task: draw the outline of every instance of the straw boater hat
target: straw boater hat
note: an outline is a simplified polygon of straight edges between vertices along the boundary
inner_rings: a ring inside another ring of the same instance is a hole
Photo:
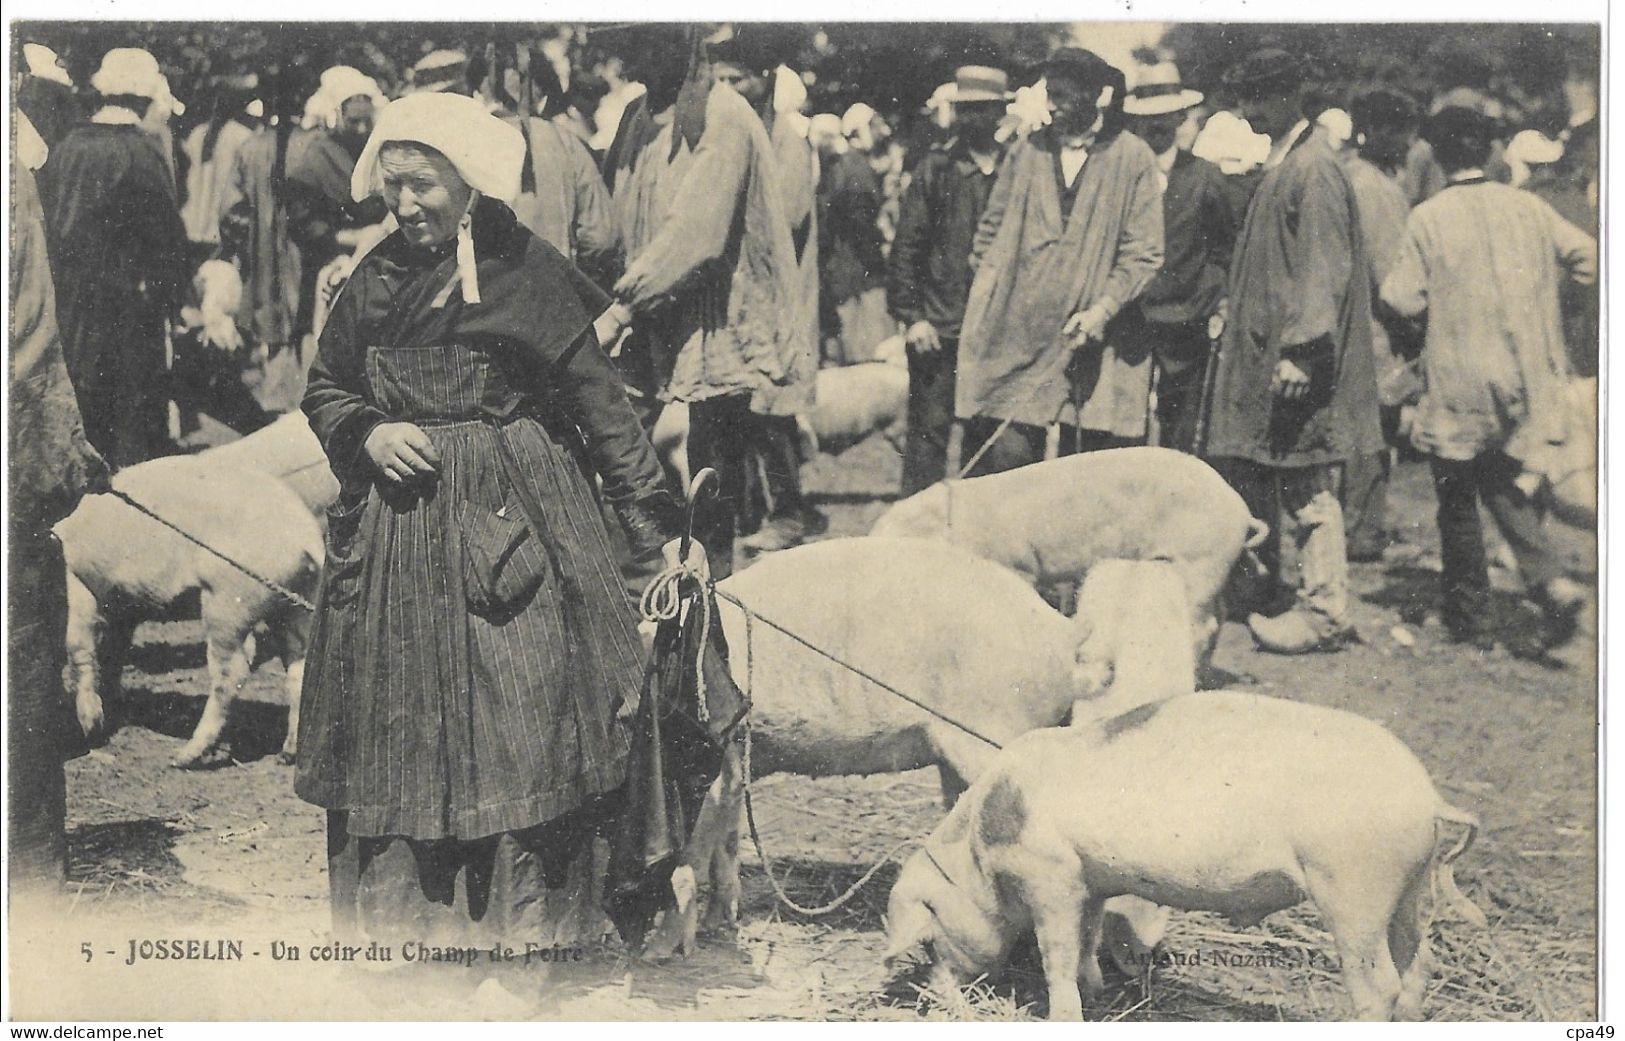
[[[445,49],[428,53],[412,67],[410,82],[406,88],[406,93],[460,92],[468,89],[468,56],[463,50]]]
[[[969,65],[957,68],[952,90],[947,92],[943,100],[950,104],[965,104],[989,102],[1008,102],[1014,95],[1008,90],[1008,74],[994,67]]]
[[[1124,103],[1124,113],[1131,116],[1155,116],[1181,111],[1201,103],[1205,97],[1200,91],[1184,88],[1178,68],[1171,61],[1140,67],[1136,84],[1127,93]]]
[[[353,171],[351,187],[353,198],[359,202],[383,190],[378,158],[383,145],[396,141],[421,144],[442,153],[474,191],[457,233],[458,273],[465,303],[480,303],[473,248],[471,214],[476,200],[482,194],[509,204],[519,195],[527,142],[518,130],[492,114],[477,100],[460,94],[427,92],[408,95],[384,107]]]

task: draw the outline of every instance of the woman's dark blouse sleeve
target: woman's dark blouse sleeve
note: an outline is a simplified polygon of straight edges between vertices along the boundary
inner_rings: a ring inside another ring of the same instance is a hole
[[[567,350],[554,369],[560,400],[584,438],[591,466],[602,477],[604,497],[614,508],[638,560],[649,559],[658,553],[662,545],[680,533],[680,510],[667,485],[663,469],[626,396],[621,379],[590,328]]]
[[[339,296],[321,334],[317,355],[310,370],[302,406],[338,480],[345,486],[369,474],[370,461],[363,455],[363,443],[374,428],[388,418],[367,402],[362,393],[364,348],[356,334],[359,295],[364,294],[363,274],[359,270]]]

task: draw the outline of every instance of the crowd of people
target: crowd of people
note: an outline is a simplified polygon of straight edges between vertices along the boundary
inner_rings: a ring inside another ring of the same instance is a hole
[[[29,43],[19,89],[18,185],[38,179],[40,206],[19,208],[11,277],[28,343],[13,338],[13,460],[37,509],[12,511],[13,547],[30,546],[106,473],[176,450],[198,411],[249,429],[301,401],[340,481],[302,715],[298,792],[329,811],[330,881],[341,918],[421,924],[475,912],[440,897],[485,901],[563,941],[595,808],[620,783],[628,744],[616,707],[633,698],[640,658],[589,472],[639,555],[676,559],[677,496],[646,436],[663,406],[686,406],[688,466],[718,471],[722,494],[699,503],[695,565],[723,578],[740,552],[793,547],[826,523],[802,492],[796,417],[811,408],[819,366],[862,364],[901,339],[910,377],[901,492],[1066,455],[1153,442],[1210,459],[1279,535],[1247,625],[1267,652],[1335,651],[1351,637],[1348,562],[1382,554],[1385,488],[1396,451],[1427,456],[1438,492],[1447,634],[1483,646],[1495,639],[1479,501],[1512,547],[1552,645],[1569,637],[1583,594],[1547,541],[1537,487],[1574,428],[1565,403],[1572,380],[1597,374],[1597,69],[1573,71],[1564,119],[1517,127],[1478,81],[1448,85],[1429,99],[1378,86],[1327,92],[1301,56],[1267,47],[1234,64],[1210,97],[1184,83],[1169,56],[1124,71],[1081,47],[1059,47],[1035,70],[966,63],[918,113],[808,112],[808,85],[775,33],[649,25],[604,34],[616,66],[612,126],[585,127],[568,106],[556,63],[527,46],[425,54],[394,101],[360,68],[330,67],[300,112],[274,103],[252,68],[216,77],[206,117],[178,142],[167,132],[177,104],[152,53],[118,47],[77,86],[43,43]],[[242,287],[224,322],[205,270],[226,264]],[[50,563],[13,573],[12,600],[42,598]],[[294,394],[276,401],[266,375],[279,363],[296,374]],[[465,572],[449,554],[466,543],[490,566]],[[40,643],[14,624],[12,651]]]

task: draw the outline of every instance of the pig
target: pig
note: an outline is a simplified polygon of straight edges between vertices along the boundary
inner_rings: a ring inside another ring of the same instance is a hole
[[[296,410],[282,416],[270,424],[235,441],[206,450],[196,457],[201,464],[224,470],[254,470],[278,478],[295,492],[320,523],[325,523],[326,510],[338,500],[339,484],[329,465],[326,454],[303,413]]]
[[[237,269],[228,261],[213,259],[204,262],[194,277],[193,290],[199,301],[196,307],[183,307],[180,315],[187,328],[199,328],[202,343],[229,353],[236,352],[245,345],[237,323],[242,309],[243,285]]]
[[[299,698],[310,619],[305,609],[112,495],[89,495],[54,529],[64,547],[68,587],[68,661],[78,719],[88,736],[99,737],[104,729],[104,697],[118,690],[124,660],[138,622],[163,615],[192,593],[199,596],[205,635],[210,688],[204,712],[191,737],[173,757],[172,766],[200,766],[220,742],[231,706],[252,668],[254,627],[263,623],[286,668],[289,724],[280,759],[290,763],[295,756]],[[308,601],[314,595],[324,554],[322,533],[305,502],[286,485],[245,468],[218,466],[208,451],[196,457],[163,457],[125,469],[113,477],[112,487],[229,557]]]
[[[731,678],[750,699],[751,769],[755,776],[786,771],[812,777],[905,771],[933,765],[938,768],[945,803],[950,805],[997,751],[993,743],[1066,719],[1078,694],[1071,679],[1077,643],[1073,622],[1049,607],[1019,575],[951,545],[924,540],[849,538],[816,542],[768,556],[717,584],[716,607],[729,649]],[[744,778],[738,748],[729,748],[721,775],[708,794],[681,864],[712,883],[707,925],[731,928],[739,913],[738,832]],[[692,900],[667,917],[645,951],[651,958],[694,948],[698,906]],[[770,620],[976,732],[976,736],[905,701],[766,624]],[[753,619],[735,600],[749,605]]]
[[[1585,530],[1596,529],[1598,518],[1597,383],[1595,379],[1575,379],[1569,381],[1564,392],[1566,438],[1559,444],[1546,446],[1527,461],[1526,470],[1516,482],[1541,505],[1565,524]]]
[[[819,453],[838,454],[879,432],[900,449],[904,434],[909,380],[907,369],[888,362],[878,361],[818,370],[815,403],[811,411],[797,418],[804,448],[808,455]]]
[[[1096,959],[1105,901],[1128,893],[1172,908],[1216,912],[1243,928],[1307,898],[1313,901],[1336,944],[1355,1014],[1361,1019],[1417,1018],[1430,972],[1428,940],[1431,915],[1442,907],[1483,928],[1486,918],[1455,886],[1452,864],[1471,844],[1478,828],[1476,817],[1445,802],[1412,752],[1379,725],[1347,712],[1248,693],[1216,690],[1151,702],[1119,717],[1029,733],[1007,745],[903,869],[889,897],[887,966],[923,951],[936,986],[954,986],[999,968],[1016,939],[1035,932],[1048,986],[1051,1019],[1082,1019],[1079,980],[1092,998],[1104,987]],[[1450,827],[1462,832],[1446,849],[1440,841]]]
[[[1080,580],[1099,560],[1167,558],[1180,570],[1191,605],[1192,640],[1200,663],[1208,662],[1220,628],[1220,594],[1238,560],[1264,542],[1269,530],[1215,470],[1194,456],[1163,448],[1129,447],[1063,457],[980,478],[941,482],[891,507],[870,530],[872,535],[946,540],[1011,568],[1039,587]]]
[[[1078,642],[1073,673],[1074,685],[1083,700],[1074,710],[1074,721],[1082,715],[1106,719],[1151,702],[1195,691],[1197,679],[1195,651],[1180,621],[1191,616],[1190,602],[1180,570],[1165,557],[1146,561],[1107,560],[1095,564],[1084,578],[1074,619],[1074,635]]]
[[[908,370],[893,363],[879,361],[818,370],[813,409],[795,417],[804,459],[820,453],[838,454],[879,432],[898,447],[904,434],[908,385]],[[683,488],[689,486],[690,472],[687,450],[688,426],[688,404],[674,401],[666,403],[649,434],[654,448]]]

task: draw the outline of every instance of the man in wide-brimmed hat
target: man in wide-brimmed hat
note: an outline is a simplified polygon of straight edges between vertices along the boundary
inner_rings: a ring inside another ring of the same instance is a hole
[[[909,398],[901,493],[908,496],[944,478],[952,422],[960,329],[972,278],[969,258],[979,223],[995,181],[1003,150],[994,135],[1011,97],[1006,72],[989,66],[966,66],[958,69],[951,87],[936,98],[951,107],[953,139],[921,160],[902,198],[898,230],[888,262],[888,301],[891,315],[905,327],[909,370]]]
[[[985,208],[971,256],[975,272],[963,322],[955,413],[966,420],[964,452],[971,460],[989,444],[972,473],[999,471],[1034,462],[1053,451],[1074,452],[1145,442],[1151,370],[1148,345],[1122,337],[1117,319],[1154,278],[1163,260],[1162,203],[1155,157],[1145,142],[1122,128],[1123,74],[1092,52],[1064,47],[1048,58],[1043,69],[1050,123],[1012,146]]]
[[[1167,62],[1145,68],[1123,102],[1130,129],[1149,145],[1156,157],[1163,202],[1165,248],[1163,267],[1131,312],[1141,323],[1138,329],[1151,345],[1156,369],[1156,404],[1160,445],[1195,452],[1201,390],[1211,333],[1217,329],[1224,298],[1224,285],[1238,221],[1222,171],[1214,164],[1189,152],[1194,133],[1182,134],[1205,96],[1183,85],[1177,67]]]
[[[1335,649],[1351,637],[1343,518],[1336,487],[1345,461],[1381,447],[1371,346],[1371,284],[1351,186],[1325,136],[1313,133],[1301,110],[1307,70],[1298,58],[1276,48],[1252,53],[1225,75],[1243,118],[1273,143],[1248,209],[1228,279],[1228,319],[1208,405],[1211,416],[1206,455],[1228,459],[1238,484],[1262,486],[1253,511],[1290,535],[1298,547],[1302,582],[1291,609],[1275,618],[1254,613],[1247,622],[1261,648],[1280,654]]]

